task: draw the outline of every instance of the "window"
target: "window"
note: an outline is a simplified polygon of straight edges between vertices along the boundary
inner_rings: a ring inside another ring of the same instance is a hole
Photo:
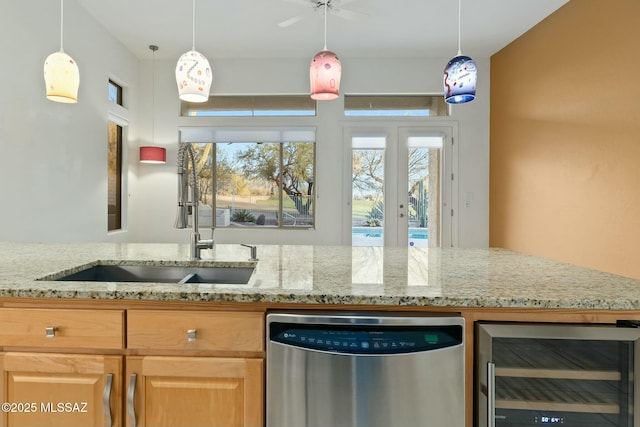
[[[250,116],[254,117],[297,116],[316,116],[316,101],[311,99],[308,95],[244,96],[222,96],[212,95],[207,102],[199,103],[181,102],[181,116],[227,117],[243,117]]]
[[[107,191],[108,195],[108,231],[118,230],[122,228],[122,208],[121,204],[122,182],[122,143],[123,127],[109,120],[108,125],[108,187]]]
[[[416,116],[426,117],[433,116],[449,116],[449,110],[442,95],[384,95],[380,96],[358,95],[345,95],[344,108],[345,116],[388,116],[393,117]]]
[[[232,228],[250,227],[273,228],[312,228],[314,224],[315,199],[314,192],[315,142],[232,142],[230,143],[194,143],[200,197],[199,204],[199,223],[206,226],[225,227]]]
[[[123,106],[123,91],[122,87],[113,81],[109,79],[108,90],[108,96],[109,102],[122,106]]]

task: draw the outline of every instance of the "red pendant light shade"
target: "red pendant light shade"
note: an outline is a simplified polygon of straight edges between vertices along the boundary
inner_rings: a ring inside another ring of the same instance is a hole
[[[166,148],[159,146],[152,145],[148,146],[140,146],[139,151],[139,159],[140,163],[157,164],[161,164],[166,163]],[[155,45],[150,45],[149,48],[153,53],[152,92],[152,127],[151,132],[152,134],[151,143],[154,144],[155,138],[155,53],[159,48]]]
[[[151,163],[153,164],[166,163],[166,150],[164,147],[154,146],[141,146],[139,151],[140,161],[142,163]]]

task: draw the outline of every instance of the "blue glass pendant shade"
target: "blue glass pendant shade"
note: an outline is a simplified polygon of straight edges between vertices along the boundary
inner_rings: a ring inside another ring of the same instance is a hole
[[[450,60],[446,66],[444,72],[444,80],[445,102],[452,104],[459,104],[468,102],[475,99],[477,76],[477,68],[475,63],[472,58],[460,54]]]

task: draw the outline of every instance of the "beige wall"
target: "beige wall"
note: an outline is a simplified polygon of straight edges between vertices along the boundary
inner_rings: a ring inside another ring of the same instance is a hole
[[[640,0],[572,0],[555,13],[491,58],[490,185],[490,245],[532,254],[640,279]]]

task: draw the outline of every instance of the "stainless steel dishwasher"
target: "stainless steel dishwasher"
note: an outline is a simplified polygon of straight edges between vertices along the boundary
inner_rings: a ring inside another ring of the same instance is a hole
[[[267,315],[267,330],[266,427],[461,427],[465,425],[464,319],[460,316],[374,313],[271,313]]]

